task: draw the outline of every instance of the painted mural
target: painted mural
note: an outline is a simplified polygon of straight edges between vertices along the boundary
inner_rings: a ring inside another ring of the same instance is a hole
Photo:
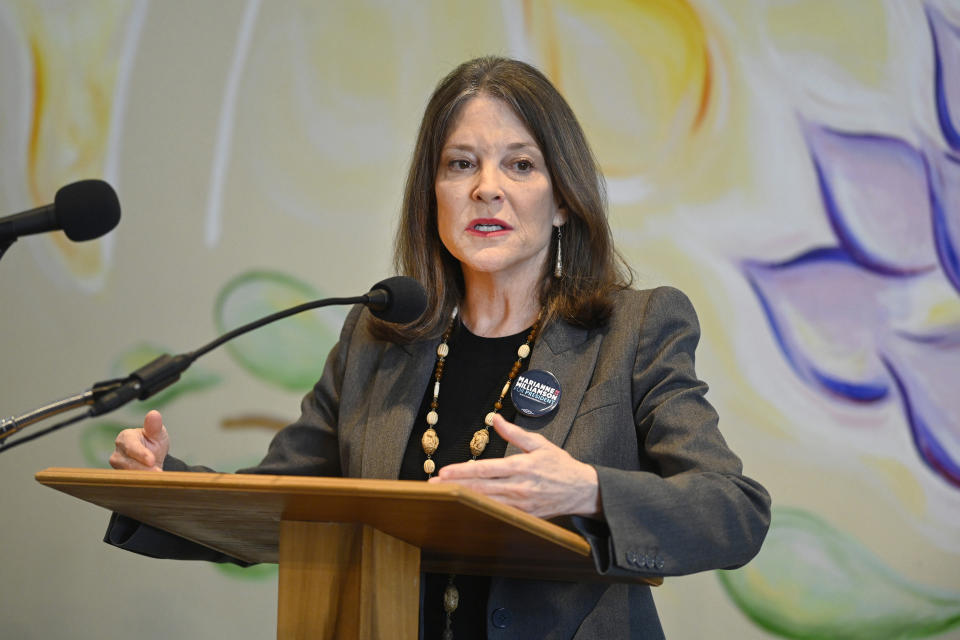
[[[692,297],[704,328],[697,366],[721,415],[721,428],[751,475],[769,487],[775,504],[771,531],[760,555],[743,569],[669,580],[655,593],[668,637],[837,638],[945,638],[960,635],[960,100],[960,3],[950,0],[504,0],[486,3],[377,1],[319,3],[302,0],[172,3],[155,0],[0,0],[0,204],[9,214],[47,203],[60,185],[97,176],[116,186],[124,210],[120,227],[104,239],[76,245],[53,234],[21,240],[0,260],[0,302],[9,341],[0,411],[14,414],[98,379],[125,374],[160,353],[187,351],[244,322],[324,295],[351,295],[386,275],[400,191],[420,112],[434,83],[459,61],[488,52],[519,57],[544,69],[578,113],[606,176],[615,241],[644,286],[672,283]],[[32,473],[46,466],[105,466],[116,433],[153,408],[162,409],[178,456],[228,471],[257,462],[271,433],[295,416],[298,398],[314,384],[344,317],[343,310],[309,312],[241,338],[190,370],[178,384],[146,402],[0,456],[4,510],[14,513],[8,535],[31,539],[28,552],[0,556],[13,579],[0,581],[0,617],[20,637],[111,637],[117,623],[105,611],[159,639],[179,630],[193,637],[261,637],[274,629],[276,567],[208,567],[127,558],[99,543],[106,515],[77,507],[68,541],[61,526],[40,527],[64,500],[30,484]],[[52,573],[82,576],[105,564],[116,569],[100,594],[80,587],[81,577],[52,588],[43,583]],[[48,591],[67,617],[40,616],[40,594]],[[188,580],[209,606],[181,594]],[[145,586],[141,571],[162,574]]]

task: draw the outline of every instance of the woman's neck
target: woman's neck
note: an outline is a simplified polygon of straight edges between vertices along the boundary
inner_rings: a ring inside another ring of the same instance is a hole
[[[469,330],[476,335],[483,337],[500,337],[516,334],[531,326],[540,312],[540,296],[535,287],[529,284],[498,282],[495,278],[473,277],[465,277],[465,285],[466,293],[460,309],[460,317]]]

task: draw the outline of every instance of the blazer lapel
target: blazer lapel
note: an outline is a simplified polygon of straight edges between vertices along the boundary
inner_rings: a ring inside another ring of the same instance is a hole
[[[539,369],[551,372],[558,379],[561,389],[560,401],[556,411],[544,417],[534,418],[517,414],[516,425],[539,433],[558,446],[563,447],[576,415],[596,364],[601,340],[600,334],[596,333],[592,335],[585,329],[574,327],[559,320],[552,323],[544,332],[533,349],[529,369]],[[509,443],[504,455],[510,455],[522,452],[515,446]]]
[[[361,477],[370,478],[397,479],[403,455],[410,437],[422,398],[433,369],[437,339],[429,339],[409,345],[390,345],[384,350],[381,363],[371,387],[369,416],[377,416],[376,421],[368,420],[364,432]],[[545,417],[535,419],[517,414],[516,424],[526,429],[540,433],[556,445],[562,447],[572,426],[597,360],[602,336],[556,321],[547,328],[538,340],[531,355],[530,369],[542,369],[555,374],[561,386],[561,397],[557,410]],[[520,453],[518,448],[510,443],[504,455]]]
[[[368,419],[364,433],[361,475],[366,478],[398,479],[401,463],[434,362],[435,340],[425,340],[409,345],[390,345],[385,350],[372,387]],[[369,416],[375,416],[375,423]]]

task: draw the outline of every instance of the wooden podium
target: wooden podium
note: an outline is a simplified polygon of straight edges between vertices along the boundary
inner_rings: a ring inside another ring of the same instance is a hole
[[[417,638],[418,631],[420,571],[566,580],[603,580],[595,571],[586,540],[574,532],[455,485],[423,482],[287,476],[53,468],[37,473],[38,482],[246,561],[279,563],[278,638]],[[653,585],[663,580],[637,578]]]

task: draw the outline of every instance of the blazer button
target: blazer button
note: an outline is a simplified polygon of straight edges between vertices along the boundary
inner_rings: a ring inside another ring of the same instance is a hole
[[[636,552],[631,550],[626,552],[626,559],[628,563],[633,566],[637,566],[639,563],[638,557]]]
[[[645,565],[648,569],[652,569],[655,568],[656,564],[655,562],[655,558],[651,555],[652,556],[647,556],[645,561]]]
[[[663,569],[665,564],[663,559],[661,556],[657,556],[655,564],[656,564],[656,569],[661,570]]]
[[[505,608],[497,608],[492,612],[491,619],[494,627],[500,629],[506,629],[511,624],[512,618],[511,612]]]

